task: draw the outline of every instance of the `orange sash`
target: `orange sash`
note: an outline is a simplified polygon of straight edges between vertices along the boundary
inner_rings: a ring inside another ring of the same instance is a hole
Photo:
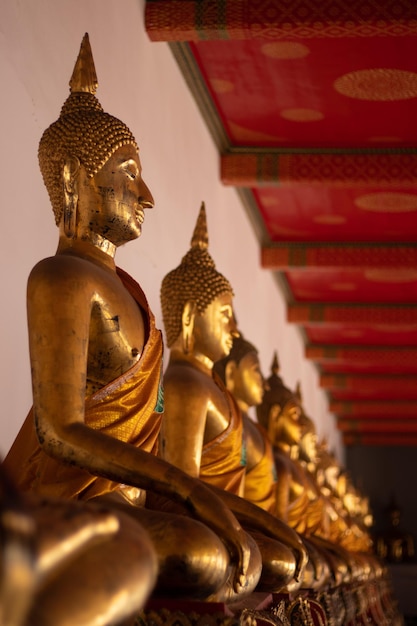
[[[276,505],[276,479],[277,481],[273,450],[265,430],[259,424],[255,423],[255,425],[260,431],[263,437],[265,444],[264,454],[258,464],[251,469],[247,471],[245,481],[244,498],[255,504],[261,508],[271,513],[275,513]]]

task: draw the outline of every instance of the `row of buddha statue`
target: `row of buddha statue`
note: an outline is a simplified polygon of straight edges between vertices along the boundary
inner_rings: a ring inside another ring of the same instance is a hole
[[[95,94],[97,81],[88,35],[84,36],[70,84],[70,93],[57,120],[42,134],[38,159],[60,234],[56,255],[38,262],[29,276],[27,303],[33,406],[1,467],[1,548],[0,623],[15,626],[44,626],[133,624],[149,599],[215,602],[240,609],[258,594],[287,600],[289,608],[297,598],[320,597],[323,611],[321,624],[358,624],[359,604],[352,595],[371,588],[374,608],[362,592],[362,611],[373,624],[402,624],[392,601],[383,563],[374,556],[369,531],[370,513],[367,499],[357,491],[324,442],[319,445],[313,421],[305,414],[299,391],[290,392],[279,376],[277,359],[266,382],[260,368],[258,351],[238,330],[231,283],[217,270],[209,252],[205,206],[201,207],[188,252],[161,283],[161,305],[169,359],[164,373],[162,365],[163,340],[139,283],[115,265],[116,248],[140,237],[145,211],[155,204],[144,179],[134,134],[118,119],[104,112]],[[339,609],[332,612],[326,603],[336,590]],[[302,623],[288,614],[272,623]],[[370,620],[378,608],[381,621]],[[256,406],[257,422],[249,415]]]

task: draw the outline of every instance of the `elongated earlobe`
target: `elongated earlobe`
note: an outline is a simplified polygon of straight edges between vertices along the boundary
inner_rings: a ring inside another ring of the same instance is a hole
[[[281,406],[275,402],[269,409],[268,422],[268,434],[271,441],[274,442],[277,436],[277,429],[278,423],[281,413]]]
[[[189,300],[184,306],[182,317],[182,339],[183,351],[186,355],[191,353],[193,349],[193,337],[195,316],[197,310],[195,302]]]
[[[68,157],[65,162],[63,168],[64,205],[63,217],[64,221],[64,234],[70,239],[74,238],[76,230],[78,195],[78,175],[80,167],[80,160],[76,157]]]
[[[225,384],[227,389],[232,393],[234,392],[235,388],[235,374],[237,366],[236,362],[234,361],[230,361],[226,364],[225,369]]]

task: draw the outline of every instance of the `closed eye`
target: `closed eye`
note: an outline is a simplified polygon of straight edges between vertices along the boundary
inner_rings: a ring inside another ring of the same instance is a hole
[[[125,173],[127,177],[131,179],[131,180],[135,180],[138,176],[139,174],[139,170],[137,165],[135,161],[131,159],[127,160],[129,161],[124,162],[121,166]]]

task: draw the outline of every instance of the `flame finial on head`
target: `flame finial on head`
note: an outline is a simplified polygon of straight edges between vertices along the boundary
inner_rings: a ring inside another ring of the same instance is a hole
[[[194,230],[193,235],[191,241],[191,248],[199,248],[202,250],[208,250],[209,241],[208,234],[206,213],[204,200],[201,205],[200,210]]]
[[[273,360],[271,366],[271,374],[274,375],[278,375],[280,368],[279,362],[278,359],[277,351],[275,351],[273,356]]]
[[[295,394],[301,405],[302,401],[302,394],[301,385],[300,381],[297,381],[295,392]]]
[[[80,92],[87,92],[95,95],[98,86],[98,82],[94,62],[88,33],[85,33],[80,47],[80,51],[69,83],[71,93]]]
[[[282,378],[278,374],[280,368],[277,353],[275,350],[271,367],[271,374],[267,381],[267,389],[263,398],[262,404],[257,407],[257,412],[258,420],[267,430],[269,424],[270,410],[272,406],[276,404],[280,406],[280,412],[282,413],[284,409],[289,402],[298,404],[296,394],[284,385]]]

